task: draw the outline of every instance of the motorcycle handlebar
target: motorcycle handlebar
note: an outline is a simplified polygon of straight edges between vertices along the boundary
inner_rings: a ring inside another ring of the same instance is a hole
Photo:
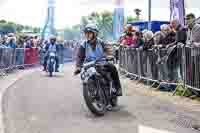
[[[114,57],[112,56],[107,56],[109,57],[104,57],[97,60],[96,61],[96,62],[107,61],[114,61]]]
[[[86,68],[92,66],[96,64],[101,64],[99,63],[105,62],[114,61],[114,57],[102,57],[104,58],[96,59],[98,60],[88,62],[82,65],[81,67],[85,67]]]

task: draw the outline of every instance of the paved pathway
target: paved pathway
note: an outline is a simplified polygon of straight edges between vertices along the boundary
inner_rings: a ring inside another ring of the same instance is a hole
[[[190,128],[193,123],[197,123],[200,119],[200,112],[196,111],[189,111],[169,101],[166,101],[153,96],[144,95],[136,92],[131,95],[126,95],[120,99],[120,110],[107,113],[104,117],[96,118],[90,113],[84,103],[82,95],[81,83],[79,77],[75,77],[72,75],[73,65],[71,64],[66,65],[63,73],[58,74],[54,77],[50,78],[44,73],[40,71],[37,71],[29,75],[25,76],[16,83],[7,89],[7,90],[3,97],[3,108],[5,129],[5,133],[79,133],[81,132],[92,133],[143,133],[148,127],[148,133],[160,133],[160,130],[172,133],[199,133]],[[150,128],[154,128],[155,132],[150,132]]]

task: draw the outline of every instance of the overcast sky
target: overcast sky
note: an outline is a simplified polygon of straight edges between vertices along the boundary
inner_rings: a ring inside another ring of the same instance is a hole
[[[0,19],[5,19],[17,22],[18,23],[25,24],[42,27],[44,24],[46,18],[47,12],[47,6],[48,0],[0,0]],[[89,14],[92,11],[99,11],[105,9],[113,10],[113,8],[114,0],[56,0],[56,27],[58,28],[62,28],[71,25],[79,23],[80,19],[81,16]],[[169,20],[169,0],[152,0],[152,19],[155,20]],[[148,0],[125,0],[125,4],[124,4],[126,15],[130,14],[134,14],[133,9],[138,8],[142,9],[142,18],[147,20],[148,16]],[[198,16],[200,16],[200,0],[186,0],[186,6],[190,9],[186,11],[188,12],[192,12],[196,14]]]

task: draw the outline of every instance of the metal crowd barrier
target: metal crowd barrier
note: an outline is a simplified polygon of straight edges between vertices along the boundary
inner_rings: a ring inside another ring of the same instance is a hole
[[[170,51],[170,49],[153,49],[147,50],[131,48],[120,47],[119,54],[119,69],[130,77],[131,76],[137,79],[142,80],[149,81],[153,81],[152,83],[166,84],[171,85],[169,84],[177,85],[182,84],[186,90],[183,92],[183,96],[187,89],[191,89],[200,92],[200,48],[196,48],[186,47],[182,44],[178,44],[178,46]]]
[[[63,64],[68,62],[71,61],[72,61],[73,57],[72,58],[73,54],[73,49],[69,48],[64,48],[63,53],[61,57],[61,59],[63,63]]]
[[[191,88],[197,91],[200,91],[200,48],[188,47],[183,48],[185,49],[185,68],[184,72],[185,70],[185,83],[188,88]]]
[[[6,72],[12,70],[19,68],[23,68],[29,66],[42,65],[43,63],[45,54],[44,51],[40,50],[37,48],[25,48],[27,49],[21,48],[14,49],[10,48],[0,48],[0,75],[5,75]],[[67,48],[63,48],[58,51],[59,63],[59,64],[63,64],[72,61],[73,49]]]

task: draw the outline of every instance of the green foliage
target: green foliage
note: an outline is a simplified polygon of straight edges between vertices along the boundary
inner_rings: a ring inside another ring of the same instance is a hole
[[[176,92],[175,95],[180,96],[182,96],[184,93],[184,96],[189,97],[193,94],[192,93],[189,89],[186,88],[185,89],[182,82],[179,82],[179,83],[176,88]],[[186,89],[186,91],[184,90]]]
[[[126,21],[128,22],[126,23],[137,21],[139,20],[137,18],[132,16],[128,16]]]
[[[40,29],[35,27],[20,25],[22,24],[17,24],[13,22],[9,22],[5,20],[0,20],[0,34],[3,34],[12,33],[10,32],[15,33],[19,33],[23,31],[23,30],[27,30],[32,31],[35,33],[41,32],[40,31]]]
[[[8,24],[6,21],[6,24],[3,20],[3,23],[0,23],[0,34],[5,34],[13,32],[16,32],[16,27],[14,23],[12,23],[8,22]]]
[[[7,23],[6,20],[0,20],[0,23]]]
[[[33,29],[33,33],[39,33],[40,32],[40,28],[38,28],[34,27]]]
[[[109,39],[113,38],[112,37],[113,27],[113,13],[109,11],[105,11],[107,10],[104,11],[100,13],[96,12],[93,12],[87,16],[83,16],[81,20],[81,26],[82,28],[89,23],[96,23],[98,27],[100,32],[99,35],[100,38]]]
[[[71,40],[76,39],[74,40],[80,39],[80,34],[81,36],[80,31],[80,25],[76,25],[70,28],[70,27],[65,28],[64,33],[64,39],[69,40]]]
[[[24,28],[24,26],[19,24],[16,25],[16,30],[17,32],[21,32]]]
[[[82,16],[81,20],[80,25],[76,25],[70,28],[69,27],[65,29],[65,39],[69,39],[80,38],[81,36],[81,30],[89,23],[93,23],[97,24],[98,27],[100,32],[99,33],[99,37],[108,40],[112,40],[113,30],[113,12],[112,12],[105,10],[102,12],[93,12],[87,16]],[[125,20],[125,22],[131,22],[141,20],[136,17],[128,16]],[[140,11],[141,13],[141,10]]]

